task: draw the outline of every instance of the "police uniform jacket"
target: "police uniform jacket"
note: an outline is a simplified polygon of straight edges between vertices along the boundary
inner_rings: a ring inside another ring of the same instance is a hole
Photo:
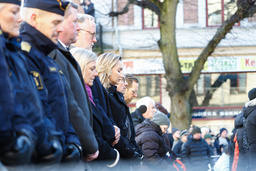
[[[79,76],[79,70],[81,74],[81,70],[79,65],[72,55],[68,50],[65,50],[63,46],[59,42],[58,46],[59,48],[53,51],[48,55],[53,58],[63,72],[70,87],[68,95],[68,102],[71,122],[75,130],[79,137],[81,144],[84,153],[91,154],[95,153],[98,149],[98,145],[92,128],[93,124],[93,119],[90,106],[89,100],[86,93],[84,86],[84,82],[83,78]]]
[[[60,137],[63,147],[65,147],[65,144],[75,143],[81,145],[78,138],[69,119],[69,114],[67,98],[67,90],[66,92],[68,86],[62,71],[53,59],[47,56],[49,53],[57,47],[54,43],[40,32],[33,27],[28,24],[25,21],[21,31],[21,35],[23,39],[22,48],[25,52],[28,60],[29,71],[33,74],[36,85],[41,99],[43,103],[44,107],[47,111],[47,116],[51,117],[52,121],[55,121],[57,131],[61,132]]]
[[[16,123],[26,123],[26,120],[20,110],[16,109],[21,109],[21,105],[15,103],[15,99],[13,89],[13,87],[11,83],[11,76],[7,63],[4,52],[5,46],[5,39],[2,33],[2,30],[0,30],[0,76],[1,80],[0,87],[0,156],[11,149],[14,145],[16,140],[15,131],[13,128],[14,126],[15,121],[19,121]]]
[[[36,147],[38,153],[43,155],[47,155],[51,153],[51,144],[48,133],[47,129],[50,129],[45,125],[54,125],[50,120],[46,118],[43,112],[43,108],[41,102],[39,98],[38,93],[31,74],[29,73],[26,58],[22,53],[20,45],[21,45],[21,38],[17,37],[19,38],[14,38],[10,40],[5,40],[6,47],[5,52],[5,56],[7,60],[11,75],[11,79],[13,87],[13,91],[15,92],[15,96],[16,104],[21,104],[22,108],[18,111],[22,111],[25,118],[31,123],[37,134],[38,141]],[[23,128],[19,128],[20,131]]]

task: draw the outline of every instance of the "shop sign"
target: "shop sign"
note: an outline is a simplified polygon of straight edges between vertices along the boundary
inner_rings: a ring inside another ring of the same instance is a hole
[[[227,108],[205,108],[201,107],[203,108],[193,108],[192,113],[192,118],[207,118],[211,119],[216,118],[216,119],[225,118],[234,118],[242,111],[242,107],[238,107],[234,108],[233,107]]]
[[[211,73],[232,72],[245,72],[256,71],[256,57],[252,56],[239,57],[231,56],[224,56],[222,57],[208,57],[207,61],[205,63],[204,67],[201,72],[204,73]],[[156,58],[154,59],[124,59],[123,62],[124,70],[126,73],[137,74],[164,74],[165,72],[162,58]],[[195,62],[197,58],[179,58],[182,73],[190,73],[192,70],[194,66]]]

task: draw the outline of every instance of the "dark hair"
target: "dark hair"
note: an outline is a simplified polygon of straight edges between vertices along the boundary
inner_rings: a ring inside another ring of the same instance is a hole
[[[128,83],[127,88],[128,89],[131,87],[133,82],[139,83],[138,79],[131,74],[127,74],[126,73],[125,78],[127,82]]]

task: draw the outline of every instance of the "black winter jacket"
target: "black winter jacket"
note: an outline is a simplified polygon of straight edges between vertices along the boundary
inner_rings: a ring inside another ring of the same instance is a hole
[[[120,152],[120,156],[123,158],[129,158],[131,159],[135,157],[135,152],[136,152],[142,155],[143,154],[141,150],[137,144],[136,145],[135,136],[135,132],[133,124],[128,107],[124,101],[124,98],[122,94],[116,90],[116,86],[112,85],[111,86],[108,90],[109,96],[109,103],[111,108],[113,119],[116,124],[120,129],[121,136],[119,141],[115,146],[116,149]],[[126,123],[126,119],[128,119],[131,127],[127,127]],[[130,138],[128,135],[130,132]]]
[[[182,151],[183,162],[188,170],[197,170],[195,171],[204,170],[208,170],[208,164],[211,164],[211,151],[207,143],[204,139],[200,138],[199,140],[194,139],[191,134],[189,137],[188,135],[188,140],[185,144]]]
[[[248,140],[249,148],[248,155],[249,161],[249,165],[251,169],[256,168],[256,164],[255,160],[256,156],[256,133],[255,135],[256,129],[256,99],[254,99],[245,104],[244,115],[247,121],[246,122],[246,129]]]
[[[182,147],[183,143],[180,139],[177,144],[174,146],[173,151],[176,155],[177,157],[182,158]]]
[[[138,124],[139,124],[143,122],[145,119],[142,115],[142,114],[139,109],[136,109],[132,114],[131,112],[131,117],[135,128]]]

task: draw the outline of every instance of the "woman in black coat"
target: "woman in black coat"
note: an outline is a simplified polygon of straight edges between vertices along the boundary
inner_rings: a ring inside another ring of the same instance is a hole
[[[118,137],[116,140],[115,133],[115,129],[109,118],[107,116],[105,112],[99,104],[99,102],[97,99],[93,99],[92,94],[92,92],[89,86],[92,86],[95,78],[97,76],[96,65],[96,61],[97,57],[94,53],[87,50],[80,48],[78,48],[73,51],[74,52],[73,54],[76,59],[80,65],[82,70],[83,74],[84,81],[86,85],[86,90],[87,90],[92,109],[93,117],[93,128],[99,147],[99,155],[97,159],[95,160],[106,160],[107,162],[107,166],[110,167],[114,167],[118,162],[120,157],[119,152],[112,146],[115,145],[118,141]]]
[[[123,94],[117,91],[117,87],[116,87],[121,79],[122,70],[123,68],[121,60],[121,57],[112,53],[104,53],[98,57],[97,62],[97,69],[100,81],[107,91],[109,99],[109,104],[111,109],[113,120],[120,129],[121,135],[120,140],[115,146],[120,153],[120,157],[127,159],[134,159],[142,157],[142,152],[138,146],[135,141],[135,133],[133,123],[130,116],[129,109],[124,100]]]

